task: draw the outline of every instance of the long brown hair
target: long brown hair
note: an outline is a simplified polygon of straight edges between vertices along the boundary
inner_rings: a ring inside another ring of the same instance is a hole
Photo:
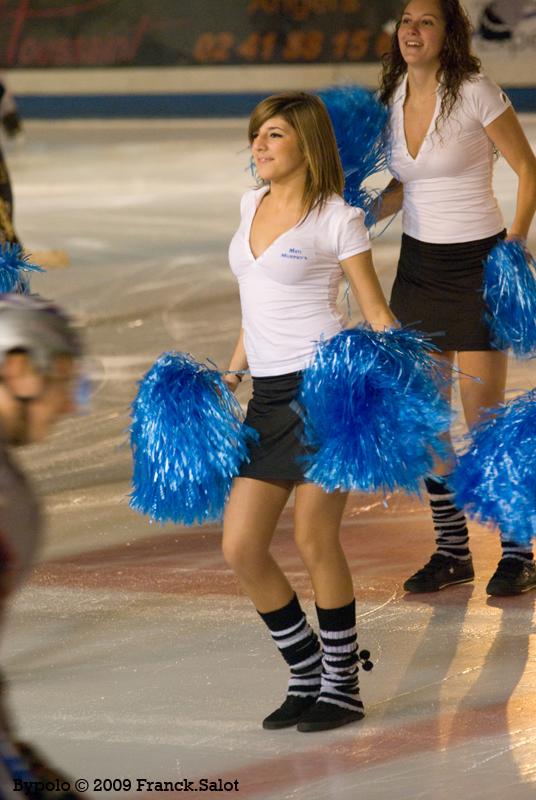
[[[273,95],[260,102],[252,112],[249,123],[248,136],[250,145],[262,125],[269,119],[276,116],[281,117],[296,131],[300,148],[307,162],[307,174],[303,197],[304,210],[306,215],[317,206],[321,208],[332,194],[342,195],[344,188],[344,176],[332,124],[325,106],[318,96],[307,93],[294,91]]]
[[[440,56],[440,65],[437,78],[441,80],[443,89],[440,111],[436,124],[436,130],[440,121],[448,118],[459,96],[462,83],[480,72],[481,62],[471,51],[472,24],[466,11],[458,0],[436,0],[445,22],[446,37]],[[383,70],[380,91],[380,98],[383,103],[388,104],[401,80],[407,71],[407,65],[402,56],[398,41],[398,33],[403,13],[412,0],[405,0],[392,38],[390,51],[382,57]]]

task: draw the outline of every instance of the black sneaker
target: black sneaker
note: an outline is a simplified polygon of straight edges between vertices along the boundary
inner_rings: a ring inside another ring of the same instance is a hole
[[[455,558],[443,555],[439,553],[434,553],[426,565],[405,581],[403,587],[406,592],[415,593],[435,592],[448,586],[468,582],[474,579],[472,559],[461,561]]]
[[[496,596],[504,596],[521,594],[530,590],[536,588],[536,564],[532,561],[511,557],[505,557],[500,560],[494,575],[491,578],[487,586],[486,590],[489,595]]]
[[[364,716],[364,711],[356,709],[352,710],[330,703],[319,700],[315,703],[313,707],[303,714],[297,725],[297,730],[301,732],[312,732],[329,730],[361,720]]]
[[[281,706],[264,719],[262,724],[264,729],[281,729],[295,725],[305,712],[313,706],[316,702],[316,697],[310,695],[308,696],[288,695]]]

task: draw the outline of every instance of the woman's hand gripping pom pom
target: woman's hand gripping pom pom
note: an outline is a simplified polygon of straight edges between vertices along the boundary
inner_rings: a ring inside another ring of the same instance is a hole
[[[461,458],[452,480],[458,502],[469,514],[485,523],[495,524],[512,540],[521,545],[529,546],[536,533],[536,388],[495,409],[490,409],[486,418],[471,432],[469,449]]]
[[[375,93],[356,85],[327,88],[319,94],[328,111],[334,130],[345,178],[344,198],[349,204],[363,209],[366,215],[365,221],[368,228],[375,223],[374,212],[377,197],[363,188],[362,183],[371,175],[386,169],[388,109],[376,99]]]
[[[484,273],[484,298],[491,312],[488,320],[494,339],[494,344],[501,349],[511,348],[516,356],[521,358],[536,356],[536,263],[532,255],[526,251],[522,243],[515,241],[507,241],[496,244],[485,262]]]
[[[300,402],[304,411],[306,443],[312,453],[306,457],[308,468],[306,477],[329,491],[339,490],[390,491],[398,489],[419,494],[419,479],[432,468],[433,452],[443,453],[440,435],[449,429],[452,413],[440,392],[441,384],[449,379],[430,353],[433,347],[421,333],[405,328],[377,332],[364,325],[343,331],[319,346],[314,362],[304,373]]]
[[[5,242],[0,247],[0,294],[8,293],[29,294],[30,290],[28,276],[24,273],[35,272],[45,272],[43,268],[35,264],[29,262],[28,256],[24,254],[20,244]]]
[[[243,424],[241,407],[228,388],[219,372],[195,361],[189,354],[169,352],[160,356],[141,381],[137,395],[132,405],[130,435],[134,464],[130,506],[161,523],[169,521],[189,525],[221,518],[232,480],[236,476],[243,461],[248,459],[248,442],[255,440],[256,434]]]

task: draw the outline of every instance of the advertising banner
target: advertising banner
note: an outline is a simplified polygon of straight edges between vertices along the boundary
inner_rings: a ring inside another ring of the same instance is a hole
[[[6,0],[0,4],[0,60],[4,68],[144,67],[167,66],[306,64],[375,62],[386,49],[388,37],[384,29],[396,14],[398,0],[253,0],[32,0]]]

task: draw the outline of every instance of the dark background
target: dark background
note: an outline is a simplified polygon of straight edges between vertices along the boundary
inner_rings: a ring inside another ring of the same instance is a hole
[[[154,0],[6,0],[0,1],[0,50],[3,66],[11,68],[210,65],[238,64],[327,63],[348,63],[376,61],[386,48],[386,35],[381,28],[395,16],[399,0]]]

